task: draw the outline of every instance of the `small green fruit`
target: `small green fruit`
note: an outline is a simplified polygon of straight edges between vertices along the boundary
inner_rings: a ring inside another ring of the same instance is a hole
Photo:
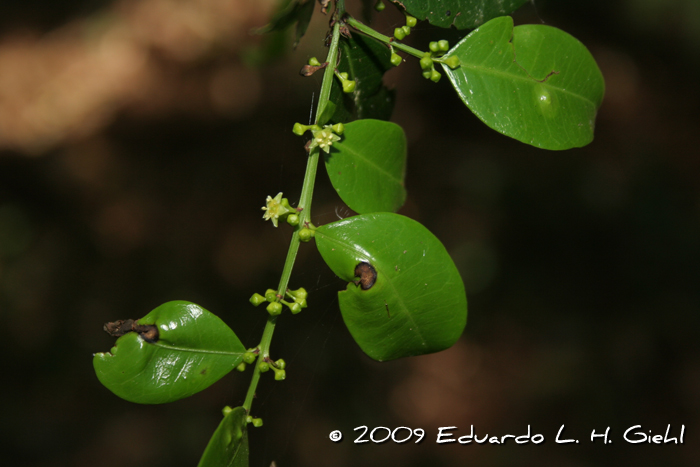
[[[308,242],[315,236],[315,232],[313,230],[306,228],[304,228],[299,231],[299,237],[300,241],[304,242]]]
[[[268,302],[272,302],[276,301],[277,297],[277,291],[272,289],[267,289],[265,293],[265,298]]]
[[[287,223],[290,225],[295,226],[299,224],[299,216],[295,214],[291,214],[287,216]]]
[[[268,312],[271,316],[276,316],[281,314],[283,308],[282,304],[281,304],[277,302],[271,302],[266,308]]]
[[[248,364],[253,364],[257,358],[257,354],[256,354],[252,352],[245,352],[243,357],[243,361]]]
[[[258,306],[263,303],[267,301],[263,296],[257,293],[254,293],[249,300],[251,304],[255,305],[253,306]]]
[[[445,59],[444,63],[450,67],[452,69],[454,69],[460,66],[460,62],[459,58],[455,55],[453,55]]]

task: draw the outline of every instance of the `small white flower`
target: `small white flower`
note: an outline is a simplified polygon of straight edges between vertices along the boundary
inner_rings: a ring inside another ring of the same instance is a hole
[[[274,226],[278,228],[278,223],[279,217],[288,214],[292,210],[285,206],[286,202],[283,202],[282,194],[284,193],[280,192],[273,199],[271,196],[267,196],[266,202],[266,206],[262,207],[262,210],[266,211],[263,216],[263,220],[271,220]]]
[[[313,137],[309,146],[309,151],[318,146],[322,150],[329,154],[330,148],[334,142],[338,142],[341,138],[338,135],[334,133],[330,125],[326,125],[323,129],[312,131]]]

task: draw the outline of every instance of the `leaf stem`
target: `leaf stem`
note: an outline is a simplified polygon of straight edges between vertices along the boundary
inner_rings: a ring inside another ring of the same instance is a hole
[[[309,153],[299,204],[301,210],[299,214],[299,225],[294,230],[281,276],[278,288],[278,302],[285,295],[291,274],[300,244],[299,232],[310,220],[310,210],[320,154],[320,150],[317,146]],[[277,316],[269,316],[259,346],[259,355],[243,406],[249,414],[260,377],[259,364],[269,357],[270,346],[277,320]],[[335,66],[329,66],[324,69],[324,72],[316,114],[316,123],[329,101],[331,89],[333,83]],[[338,48],[340,36],[340,23],[336,22],[333,27],[331,44],[326,61],[331,64],[336,64],[338,56]]]
[[[363,24],[351,16],[347,15],[344,20],[349,25],[355,29],[366,35],[386,44],[390,45],[395,48],[405,52],[418,58],[422,58],[425,54],[425,52],[414,48],[396,41],[395,39],[384,35]]]

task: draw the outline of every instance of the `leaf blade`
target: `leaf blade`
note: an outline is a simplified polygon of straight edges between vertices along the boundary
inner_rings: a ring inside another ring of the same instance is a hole
[[[425,20],[435,26],[446,28],[453,26],[459,29],[472,29],[494,18],[512,13],[528,0],[501,0],[497,2],[480,0],[391,0],[392,2],[401,6],[410,14],[420,20]]]
[[[247,416],[246,410],[242,407],[237,407],[232,409],[226,414],[214,433],[211,438],[199,462],[198,467],[248,467],[249,449],[248,445],[247,424],[246,422]]]
[[[158,307],[137,322],[143,325],[155,325],[159,333],[158,342],[149,343],[133,331],[121,336],[109,353],[96,353],[93,359],[93,365],[100,382],[118,396],[132,402],[148,404],[172,402],[189,396],[206,388],[228,373],[241,362],[245,348],[230,328],[217,317],[200,306],[184,301],[171,301]]]
[[[413,220],[393,213],[373,213],[349,218],[319,227],[315,237],[318,248],[324,260],[336,275],[350,282],[347,289],[338,293],[339,302],[343,318],[354,339],[365,353],[375,360],[382,361],[440,351],[450,347],[461,335],[466,324],[467,312],[467,301],[460,275],[444,247],[425,227]],[[356,265],[361,262],[367,262],[375,268],[377,276],[373,286],[365,291],[353,283]]]
[[[512,17],[501,17],[493,20],[472,32],[446,54],[445,58],[456,55],[462,64],[454,70],[443,64],[443,68],[463,102],[488,126],[519,141],[545,149],[558,150],[584,146],[593,140],[596,114],[604,96],[604,79],[591,54],[578,40],[558,29],[542,25],[513,26]]]
[[[330,154],[325,157],[325,165],[333,187],[344,202],[352,209],[360,214],[384,211],[396,212],[403,204],[406,197],[406,190],[404,185],[406,161],[406,138],[402,128],[394,123],[379,120],[363,119],[346,124],[343,139],[332,146]]]

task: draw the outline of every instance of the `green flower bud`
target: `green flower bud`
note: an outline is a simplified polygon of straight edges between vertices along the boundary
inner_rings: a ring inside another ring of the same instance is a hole
[[[304,228],[299,231],[299,237],[300,241],[304,242],[308,242],[315,236],[315,232],[313,230],[306,228]]]
[[[398,40],[402,40],[405,38],[406,34],[403,29],[404,28],[395,28],[394,33],[394,37]]]
[[[349,76],[347,72],[341,72],[343,73],[339,73],[341,80],[348,80]]]
[[[270,364],[264,361],[262,361],[258,364],[258,368],[261,373],[264,373],[270,370]]]
[[[344,131],[344,124],[342,123],[338,123],[334,125],[333,124],[331,128],[333,131],[334,132],[339,135],[342,135]]]
[[[411,28],[416,26],[417,24],[417,19],[414,17],[406,15],[406,26],[411,27]]]
[[[303,309],[308,307],[306,299],[302,299],[297,302],[301,307]]]
[[[419,62],[420,66],[422,70],[428,70],[432,69],[433,65],[433,61],[431,57],[426,55],[421,58]]]
[[[398,66],[402,63],[402,59],[401,56],[395,53],[392,53],[390,59],[391,64],[394,66]]]
[[[429,47],[430,51],[435,53],[439,51],[440,50],[439,47],[438,42],[437,42],[434,41],[429,43]]]
[[[272,302],[276,301],[277,297],[277,291],[272,289],[267,289],[265,293],[265,298],[268,302]]]
[[[229,406],[225,406],[222,410],[224,417],[228,415],[229,413],[233,411],[233,410],[234,409]]]
[[[289,305],[290,310],[293,314],[297,314],[302,311],[302,308],[300,304],[295,302]]]
[[[263,426],[263,420],[260,418],[252,418],[252,425],[257,428]]]
[[[381,1],[383,0],[377,0],[377,1],[374,6],[375,10],[379,12],[383,11],[385,8],[385,4]]]
[[[253,417],[249,415],[246,418],[246,423],[252,423],[253,419]]]
[[[257,354],[249,351],[244,353],[243,357],[243,361],[248,364],[253,364],[257,358]]]
[[[455,55],[453,55],[444,60],[444,63],[450,67],[451,69],[455,69],[460,66],[460,62],[459,58]]]
[[[309,128],[308,126],[300,124],[301,123],[295,123],[293,127],[293,133],[299,136],[302,136]]]
[[[286,367],[286,362],[282,359],[277,359],[279,360],[275,361],[275,365],[280,369],[285,369]]]
[[[293,297],[298,300],[302,300],[306,298],[307,298],[308,294],[306,290],[304,288],[300,288],[293,292]]]
[[[313,66],[320,66],[322,65],[320,61],[315,57],[311,57],[308,62],[308,65]]]
[[[430,80],[437,83],[440,79],[441,78],[441,74],[436,70],[432,70],[430,77]]]
[[[284,380],[286,378],[286,374],[285,370],[276,370],[275,373],[275,380],[280,381]]]
[[[246,363],[242,362],[236,367],[237,372],[238,371],[241,372],[245,371],[246,367]]]
[[[345,93],[352,93],[355,89],[356,83],[355,81],[345,80],[347,81],[343,81],[342,86],[344,94]]]
[[[438,43],[439,50],[443,52],[447,52],[449,49],[449,42],[446,40],[439,40]]]
[[[263,296],[257,293],[254,293],[249,300],[252,305],[257,306],[265,302],[267,300]]]
[[[277,302],[271,302],[266,308],[268,312],[271,316],[276,316],[281,314],[283,308],[282,304],[281,304]]]
[[[295,226],[299,224],[299,216],[295,214],[289,214],[287,218],[287,223],[290,225]]]
[[[422,76],[426,79],[430,79],[432,74],[432,71],[434,70],[425,70],[427,71],[423,71]]]
[[[410,35],[411,31],[411,28],[408,26],[404,26],[400,29],[402,29],[405,35]]]

